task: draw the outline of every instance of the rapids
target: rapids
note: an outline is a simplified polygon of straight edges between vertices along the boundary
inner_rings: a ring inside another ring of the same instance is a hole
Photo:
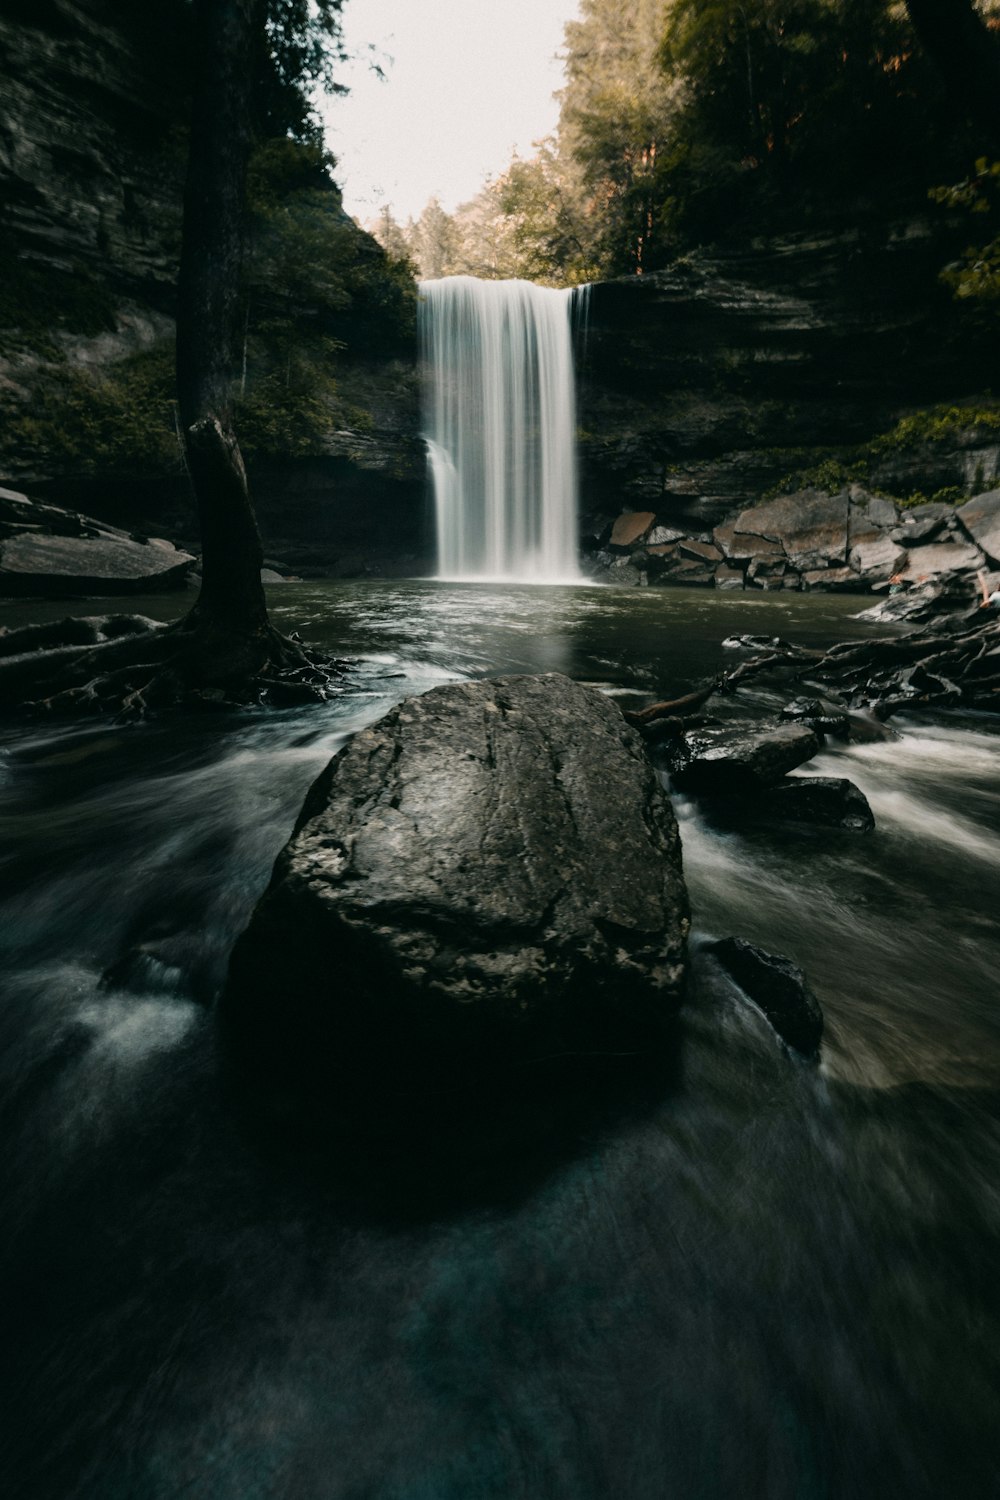
[[[696,931],[695,978],[674,1073],[631,1108],[585,1120],[572,1141],[540,1142],[540,1156],[467,1181],[434,1182],[434,1162],[412,1160],[410,1193],[387,1198],[334,1160],[318,1167],[244,1138],[219,1082],[210,1005],[240,932],[312,779],[343,739],[407,693],[490,671],[563,670],[618,694],[686,688],[723,658],[718,642],[739,629],[817,642],[865,631],[842,598],[371,583],[275,587],[270,603],[279,624],[359,658],[347,694],[327,706],[266,715],[71,729],[10,722],[0,728],[0,1062],[4,1124],[0,1273],[4,1391],[0,1462],[5,1494],[25,1500],[694,1500],[885,1500],[885,1496],[995,1498],[1000,1330],[1000,934],[1000,741],[986,724],[900,722],[896,742],[826,749],[805,771],[852,776],[872,800],[876,833],[717,831],[690,802],[678,802]],[[766,1025],[698,960],[697,938],[731,931],[788,954],[806,969],[828,1019],[823,1065],[817,1073],[783,1054]],[[3,619],[20,624],[32,607],[3,606]]]

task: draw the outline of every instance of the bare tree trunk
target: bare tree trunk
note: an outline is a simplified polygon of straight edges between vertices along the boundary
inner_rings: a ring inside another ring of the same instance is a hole
[[[188,171],[186,182],[177,320],[177,388],[185,449],[199,514],[203,560],[202,587],[189,621],[202,638],[206,675],[255,672],[268,657],[271,634],[260,577],[262,547],[232,420],[232,392],[238,361],[240,285],[246,177],[252,142],[253,43],[264,21],[264,0],[195,0],[197,58]]]
[[[988,28],[970,0],[906,0],[908,13],[922,45],[938,66],[957,105],[983,133],[986,144],[1000,151],[1000,44]]]

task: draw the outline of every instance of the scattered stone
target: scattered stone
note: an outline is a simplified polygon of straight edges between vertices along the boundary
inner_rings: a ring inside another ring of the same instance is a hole
[[[720,563],[723,559],[723,555],[720,549],[711,543],[685,538],[679,542],[679,552],[689,558],[708,563]]]
[[[859,575],[851,568],[844,567],[838,568],[831,568],[810,570],[801,575],[801,582],[806,588],[834,592],[854,592],[859,590]]]
[[[346,1085],[390,1079],[410,1092],[463,1084],[470,1068],[594,1047],[638,1047],[678,1009],[689,920],[676,821],[639,737],[607,698],[562,676],[548,675],[451,684],[405,702],[351,740],[314,783],[265,894],[235,949],[221,1015],[237,1059],[288,1089],[306,1088],[331,1102]]]
[[[620,515],[613,525],[609,546],[613,550],[630,548],[643,539],[655,523],[656,517],[653,512],[633,512]]]
[[[736,526],[731,524],[715,528],[713,535],[716,544],[728,558],[743,561],[762,555],[768,556],[783,555],[781,548],[774,541],[761,536],[743,534],[736,531]]]
[[[772,553],[759,554],[751,558],[747,572],[747,579],[766,587],[767,580],[779,580],[783,578],[788,569],[787,561],[783,553]]]
[[[1000,564],[1000,489],[996,489],[974,497],[956,512],[958,520],[968,534],[994,564]]]
[[[744,725],[697,731],[687,736],[690,758],[678,777],[678,784],[685,790],[721,795],[775,784],[788,772],[812,758],[820,748],[820,738],[806,723],[789,723]]]
[[[860,540],[850,549],[849,564],[868,584],[887,581],[906,564],[906,555],[897,542],[884,534],[880,534],[876,540]]]
[[[890,532],[891,539],[903,547],[918,546],[940,536],[945,527],[944,519],[931,517],[923,520],[906,520]]]
[[[686,533],[677,529],[664,526],[654,526],[648,535],[647,542],[653,546],[657,546],[677,542],[684,538]]]
[[[765,793],[755,811],[768,818],[812,824],[860,832],[869,832],[875,827],[875,820],[866,797],[856,785],[846,778],[804,777],[797,776],[787,778]]]
[[[818,1056],[823,1035],[823,1016],[819,1003],[809,987],[803,972],[788,959],[768,952],[741,938],[731,937],[705,944],[704,951],[713,958],[765,1017],[779,1037],[789,1046],[806,1058],[813,1059]]]
[[[836,705],[816,698],[812,699],[797,699],[785,705],[781,711],[781,717],[786,720],[804,722],[819,735],[824,736],[829,735],[846,741],[849,737],[848,715]]]
[[[803,490],[742,512],[735,522],[736,533],[750,533],[780,544],[793,566],[801,572],[826,567],[843,566],[846,556],[848,517],[848,497],[846,491],[835,496],[816,490]]]
[[[855,506],[859,509],[871,527],[883,530],[890,529],[898,524],[899,514],[896,503],[887,497],[872,495],[859,486],[852,485],[849,492],[853,513]]]
[[[921,583],[941,581],[946,575],[962,572],[973,574],[984,566],[984,559],[976,547],[962,542],[943,542],[924,545],[907,552],[906,566],[901,570],[904,580]]]

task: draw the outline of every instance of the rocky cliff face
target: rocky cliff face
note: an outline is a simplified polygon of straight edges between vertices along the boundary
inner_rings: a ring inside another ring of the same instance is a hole
[[[598,531],[622,508],[647,511],[687,532],[703,533],[756,502],[790,470],[872,438],[912,409],[974,395],[991,386],[996,340],[965,317],[937,279],[951,247],[947,232],[909,224],[875,245],[858,233],[822,240],[790,240],[723,254],[693,254],[668,270],[593,287],[583,365],[581,412],[584,501]],[[884,453],[881,472],[866,477],[904,494],[923,486],[985,488],[998,472],[997,437],[977,433],[972,425],[946,449]]]
[[[0,255],[0,430],[0,478],[58,504],[69,504],[135,531],[162,532],[196,543],[193,511],[177,454],[116,468],[99,460],[80,463],[38,437],[31,421],[48,423],[96,379],[117,374],[124,360],[164,349],[169,360],[186,148],[190,12],[184,0],[6,0],[0,15],[0,63],[5,81],[0,100]],[[418,435],[418,402],[413,363],[403,358],[343,357],[336,370],[337,408],[320,455],[259,463],[252,474],[267,551],[286,555],[294,566],[362,572],[374,553],[416,570],[427,564],[423,450]],[[33,444],[17,443],[26,421]],[[54,381],[62,382],[55,397],[41,398]]]

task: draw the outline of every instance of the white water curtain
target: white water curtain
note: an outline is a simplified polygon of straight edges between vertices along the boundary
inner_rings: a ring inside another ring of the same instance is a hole
[[[481,281],[467,276],[420,284],[420,336],[425,385],[425,430],[436,507],[439,573],[441,577],[563,582],[577,580],[577,527],[576,408],[572,337],[572,292],[538,287],[523,281]]]

